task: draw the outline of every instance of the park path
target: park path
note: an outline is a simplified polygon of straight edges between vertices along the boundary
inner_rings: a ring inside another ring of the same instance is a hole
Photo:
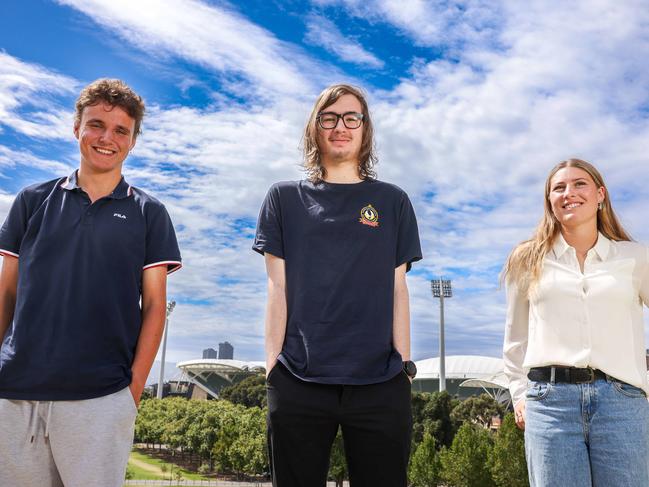
[[[164,475],[160,467],[153,465],[136,458],[130,457],[129,459],[129,463],[140,468],[149,472],[157,475],[164,476]]]

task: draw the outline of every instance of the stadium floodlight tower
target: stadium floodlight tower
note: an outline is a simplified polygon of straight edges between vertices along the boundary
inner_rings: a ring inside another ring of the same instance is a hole
[[[161,361],[159,373],[159,378],[157,390],[157,398],[162,399],[164,379],[164,372],[166,353],[167,333],[168,327],[169,317],[175,307],[176,303],[173,299],[167,303],[166,312],[165,324],[163,333]]]
[[[452,292],[451,281],[440,278],[431,280],[431,288],[433,297],[440,299],[440,317],[439,340],[439,392],[446,390],[445,379],[445,346],[444,323],[444,298],[452,298]]]

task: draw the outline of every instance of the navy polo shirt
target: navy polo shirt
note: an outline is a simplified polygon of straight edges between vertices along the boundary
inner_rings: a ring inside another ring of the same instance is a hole
[[[394,275],[396,268],[405,263],[409,270],[411,263],[422,258],[415,213],[406,193],[394,185],[371,179],[355,184],[312,183],[307,181],[277,183],[271,187],[261,209],[253,250],[262,253],[269,253],[285,260],[287,307],[287,325],[282,351],[278,358],[292,373],[303,380],[328,384],[369,384],[389,380],[402,370],[402,358],[393,345]]]
[[[108,395],[130,385],[131,367],[141,326],[141,299],[143,269],[164,264],[170,273],[182,265],[174,229],[166,209],[160,202],[138,189],[130,186],[123,178],[111,194],[91,204],[89,197],[77,184],[76,170],[71,176],[28,187],[18,194],[0,232],[0,253],[19,258],[17,297],[13,321],[6,334],[0,352],[0,398],[31,400],[78,400]]]

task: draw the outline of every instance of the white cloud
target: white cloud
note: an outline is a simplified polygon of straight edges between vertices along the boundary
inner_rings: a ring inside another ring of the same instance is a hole
[[[382,169],[417,192],[431,184],[436,194],[436,202],[457,208],[469,203],[487,206],[497,205],[501,188],[524,195],[536,190],[553,164],[571,155],[581,155],[598,163],[604,170],[616,168],[609,180],[622,179],[633,185],[643,167],[634,167],[644,159],[649,124],[641,109],[647,97],[648,70],[638,68],[649,47],[637,31],[625,24],[623,36],[614,20],[588,35],[588,19],[581,11],[571,15],[567,6],[565,11],[544,16],[533,10],[529,14],[537,25],[525,25],[513,15],[512,27],[501,34],[512,44],[507,51],[469,51],[474,66],[438,60],[421,66],[394,91],[375,93],[374,111],[379,133],[379,144],[385,164]],[[569,32],[556,32],[564,24],[577,25]],[[633,12],[627,12],[626,23],[632,23]],[[636,172],[618,170],[633,165]],[[632,82],[628,78],[628,72],[635,73]]]
[[[16,195],[7,194],[3,192],[0,192],[0,215],[6,215],[9,211],[14,200],[15,196]]]
[[[72,78],[55,73],[35,64],[30,64],[17,59],[0,50],[0,130],[3,125],[30,137],[39,138],[62,139],[70,137],[72,128],[72,111],[62,109],[52,100],[52,96],[71,95],[75,90],[78,84]]]
[[[445,2],[439,2],[423,0],[405,0],[397,2],[393,0],[312,0],[313,4],[323,7],[344,7],[351,15],[363,18],[373,23],[388,23],[403,32],[416,44],[423,46],[441,46],[455,54],[459,53],[458,49],[470,44],[490,44],[495,42],[495,35],[501,20],[500,3],[495,1],[477,0],[469,0]]]
[[[168,0],[164,2],[145,0],[134,2],[127,0],[58,0],[61,4],[70,6],[84,13],[108,31],[119,35],[127,47],[134,45],[147,52],[149,56],[176,56],[198,64],[221,76],[220,80],[225,90],[240,94],[245,92],[264,98],[271,98],[274,93],[292,94],[313,92],[316,88],[313,82],[323,72],[322,67],[311,59],[297,46],[277,39],[273,34],[250,21],[237,12],[218,5],[212,5],[196,0]],[[324,71],[330,74],[337,71],[333,66]]]
[[[252,111],[237,107],[216,112],[185,107],[165,109],[153,107],[144,125],[144,132],[137,144],[133,155],[146,162],[134,171],[127,166],[127,172],[150,185],[158,185],[176,200],[185,202],[188,207],[195,206],[204,210],[197,218],[204,222],[211,216],[225,214],[235,217],[255,215],[267,189],[274,180],[300,178],[299,164],[301,156],[299,150],[301,131],[308,107],[300,103],[288,102],[282,105],[256,109]],[[181,171],[172,173],[160,171],[164,165],[170,165]]]
[[[307,19],[307,31],[305,37],[305,41],[310,44],[320,46],[339,57],[343,61],[351,63],[380,69],[384,66],[384,62],[368,51],[358,41],[345,37],[342,33],[332,21],[322,16],[316,15],[310,15]]]
[[[6,175],[10,170],[20,166],[41,171],[45,174],[62,175],[66,175],[74,169],[68,164],[55,160],[45,159],[37,156],[28,151],[15,150],[0,144],[0,178],[7,177]],[[2,215],[3,211],[0,211],[0,215]]]

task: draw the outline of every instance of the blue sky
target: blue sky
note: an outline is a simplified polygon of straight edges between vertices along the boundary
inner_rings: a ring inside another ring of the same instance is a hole
[[[150,1],[102,0],[11,0],[2,3],[0,28],[0,217],[3,221],[16,192],[26,184],[68,174],[78,165],[78,150],[72,135],[72,108],[80,87],[99,77],[121,77],[147,100],[147,112],[142,135],[123,171],[128,180],[164,201],[177,227],[185,268],[170,277],[169,296],[178,302],[171,321],[166,360],[178,361],[200,357],[201,350],[227,340],[235,346],[235,359],[263,360],[264,261],[250,250],[258,210],[268,187],[277,180],[300,179],[300,134],[315,97],[328,83],[351,82],[367,90],[376,127],[379,178],[398,184],[410,194],[418,217],[425,259],[409,274],[414,359],[437,355],[438,304],[431,298],[429,280],[440,275],[454,280],[454,297],[446,303],[447,353],[499,355],[503,336],[504,298],[497,276],[511,246],[529,236],[541,213],[543,180],[553,164],[572,156],[593,161],[605,174],[616,211],[636,239],[649,243],[647,219],[649,168],[649,67],[649,12],[644,1],[521,2],[517,1],[327,0],[251,0],[244,2],[181,0]]]

